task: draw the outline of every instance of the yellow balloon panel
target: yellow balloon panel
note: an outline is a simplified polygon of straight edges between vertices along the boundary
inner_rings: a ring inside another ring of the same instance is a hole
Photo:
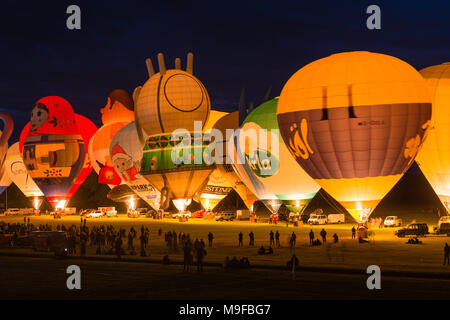
[[[450,63],[442,63],[444,64],[429,67],[419,71],[428,82],[432,96],[432,111],[431,128],[419,154],[416,160],[424,174],[427,178],[436,193],[446,207],[449,213],[450,183]]]
[[[202,83],[193,75],[181,70],[172,69],[166,71],[162,77],[160,73],[154,74],[144,85],[140,91],[137,102],[135,118],[140,127],[144,130],[147,135],[153,135],[163,133],[168,133],[181,128],[190,131],[194,131],[194,121],[202,121],[202,124],[207,123],[210,111],[210,102],[208,94]]]
[[[330,56],[313,62],[300,69],[289,80],[284,87],[279,100],[278,113],[284,113],[293,110],[305,110],[322,109],[324,105],[324,89],[326,89],[325,97],[328,108],[347,106],[349,102],[349,86],[351,86],[352,106],[359,106],[404,103],[424,103],[429,102],[429,93],[420,74],[410,65],[403,61],[392,56],[375,53],[358,51],[334,54]]]

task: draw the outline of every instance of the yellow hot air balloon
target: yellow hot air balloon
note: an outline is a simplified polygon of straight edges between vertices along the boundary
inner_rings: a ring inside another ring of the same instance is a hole
[[[208,179],[206,186],[200,191],[200,195],[197,197],[205,209],[209,211],[214,209],[219,203],[222,200],[230,193],[232,189],[229,183],[222,175],[220,171],[216,168],[211,174]],[[214,126],[217,122],[219,120],[228,114],[227,112],[222,112],[214,110],[211,110],[210,116],[207,124],[205,125],[204,130],[205,133],[210,133]]]
[[[366,52],[347,52],[335,54],[313,62],[300,69],[287,81],[280,95],[277,113],[279,127],[283,138],[291,153],[306,172],[326,191],[344,206],[354,218],[360,221],[365,221],[375,207],[397,182],[413,161],[424,140],[431,116],[431,99],[425,80],[412,66],[397,58],[382,54]]]
[[[192,54],[188,54],[188,61],[186,71],[181,70],[181,60],[176,58],[175,69],[166,70],[163,54],[159,53],[158,58],[160,72],[154,73],[151,61],[147,58],[147,66],[150,78],[143,86],[136,89],[134,94],[136,101],[135,115],[137,130],[144,146],[141,168],[141,174],[161,192],[161,208],[168,208],[168,199],[179,200],[175,203],[181,211],[194,195],[205,186],[208,178],[214,168],[213,163],[207,163],[203,154],[209,142],[202,141],[202,126],[207,123],[210,111],[210,102],[208,94],[202,83],[193,74]],[[185,129],[183,133],[176,133],[176,129]],[[194,121],[200,121],[200,126],[195,126]]]
[[[428,67],[420,71],[423,76],[429,85],[432,96],[432,112],[431,127],[423,146],[417,157],[416,161],[419,165],[422,171],[446,208],[448,213],[450,213],[450,63],[444,63],[439,65]]]
[[[216,143],[216,148],[222,149],[223,160],[216,164],[217,169],[221,174],[222,177],[227,180],[229,185],[236,191],[247,207],[247,208],[251,210],[254,203],[258,198],[240,178],[233,168],[232,163],[235,159],[227,159],[227,155],[228,139],[226,133],[226,129],[236,130],[239,126],[239,113],[236,111],[223,117],[215,123],[214,128],[220,130],[224,140]]]

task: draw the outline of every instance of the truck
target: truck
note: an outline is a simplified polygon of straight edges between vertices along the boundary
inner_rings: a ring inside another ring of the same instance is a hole
[[[384,220],[384,227],[400,227],[402,224],[402,219],[400,219],[396,216],[387,216]]]
[[[239,220],[249,220],[251,215],[251,214],[250,210],[237,210],[236,213],[236,219]]]
[[[327,218],[327,223],[330,224],[341,224],[345,223],[345,214],[329,214]]]
[[[440,223],[438,227],[434,229],[435,233],[439,235],[440,234],[447,234],[445,235],[450,236],[450,222],[442,222],[444,223]]]
[[[450,223],[450,216],[443,216],[441,217],[440,218],[438,224],[438,230],[441,226],[441,224],[448,223]]]

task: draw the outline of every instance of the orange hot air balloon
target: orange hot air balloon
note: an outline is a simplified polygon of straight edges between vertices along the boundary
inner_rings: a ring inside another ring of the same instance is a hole
[[[28,134],[26,136],[23,146],[22,158],[29,174],[50,202],[55,209],[63,209],[66,203],[69,199],[69,191],[82,170],[85,159],[85,148],[83,139],[77,128],[75,116],[72,107],[69,102],[62,98],[57,96],[49,96],[41,99],[36,103],[32,110]]]
[[[366,52],[346,52],[335,54],[313,62],[300,69],[289,79],[283,88],[279,100],[277,114],[279,126],[284,142],[301,167],[326,191],[345,207],[356,220],[365,221],[378,203],[397,182],[413,161],[422,144],[428,128],[431,115],[431,99],[425,80],[413,67],[401,60],[388,55]]]
[[[103,126],[97,130],[91,140],[88,153],[93,167],[98,176],[98,182],[109,185],[111,188],[122,183],[122,180],[112,166],[110,155],[110,143],[118,131],[134,120],[134,105],[131,96],[125,91],[120,89],[116,89],[109,94],[106,106],[101,109]]]
[[[427,82],[431,90],[432,96],[432,111],[431,128],[422,148],[417,157],[416,161],[419,165],[421,170],[424,174],[437,194],[447,210],[447,214],[450,214],[450,63],[447,62],[440,65],[431,66],[421,70],[420,72]]]
[[[127,91],[120,89],[115,89],[108,95],[107,102],[106,106],[100,110],[102,115],[102,122],[104,125],[115,122],[122,121],[127,121],[129,122],[134,121],[134,103],[131,97]]]

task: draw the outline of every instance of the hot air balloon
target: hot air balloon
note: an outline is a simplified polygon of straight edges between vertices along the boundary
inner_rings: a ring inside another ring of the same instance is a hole
[[[134,104],[132,99],[126,91],[120,89],[116,89],[109,94],[106,106],[101,109],[103,126],[99,128],[92,138],[89,147],[89,156],[93,167],[98,176],[98,182],[112,187],[120,184],[122,180],[113,168],[109,153],[111,141],[118,131],[135,119],[129,115],[134,111]]]
[[[302,212],[321,187],[299,166],[285,145],[279,132],[277,117],[277,113],[278,97],[264,103],[252,111],[246,118],[241,127],[241,131],[243,135],[240,140],[242,150],[244,150],[246,163],[260,182],[268,189],[274,193],[278,199],[282,200],[291,211],[298,212]],[[248,142],[247,147],[245,146],[245,142]]]
[[[431,90],[432,98],[432,110],[431,127],[422,148],[417,157],[416,161],[447,210],[447,214],[450,214],[450,63],[442,63],[444,64],[428,67],[419,71],[427,82]]]
[[[110,156],[114,170],[121,177],[122,181],[128,185],[132,191],[157,211],[159,208],[160,192],[143,177],[139,172],[141,168],[141,162],[143,151],[136,129],[135,122],[132,122],[119,130],[110,143]]]
[[[256,196],[239,177],[232,167],[232,155],[227,153],[227,149],[229,138],[226,133],[226,129],[235,130],[239,125],[239,116],[238,112],[233,112],[221,118],[214,124],[214,128],[221,132],[223,139],[224,140],[216,142],[216,148],[221,150],[222,160],[217,162],[216,166],[222,177],[227,180],[228,184],[236,191],[247,207],[248,209],[252,209],[254,202],[258,200]]]
[[[6,174],[4,163],[8,149],[8,141],[13,131],[14,123],[12,119],[8,114],[4,112],[0,112],[0,119],[3,123],[3,130],[0,137],[0,194],[4,192],[11,183],[11,180],[8,174]]]
[[[44,195],[28,173],[23,161],[19,148],[19,141],[9,147],[6,157],[5,164],[5,168],[7,173],[9,177],[25,196],[30,199],[35,209],[39,209],[39,206]]]
[[[183,211],[190,200],[205,184],[210,174],[214,170],[214,165],[206,162],[203,154],[209,142],[205,142],[202,137],[201,126],[207,123],[210,110],[210,102],[208,94],[202,83],[193,74],[192,54],[188,54],[187,71],[181,70],[181,60],[176,58],[175,69],[166,70],[163,54],[158,54],[160,72],[154,73],[151,61],[147,58],[147,65],[150,78],[135,94],[138,98],[135,113],[138,134],[141,130],[146,136],[140,173],[162,193],[161,207],[167,209],[169,199],[173,199],[179,210]],[[195,125],[194,121],[200,121],[200,132]],[[173,132],[178,129],[184,129],[184,132]]]
[[[70,199],[68,195],[70,190],[81,171],[85,161],[85,148],[83,139],[77,128],[75,117],[72,107],[69,102],[62,98],[57,96],[50,96],[39,99],[32,109],[29,131],[24,142],[22,156],[25,165],[29,174],[55,209],[64,209],[66,203]]]
[[[357,221],[365,221],[378,203],[397,182],[413,161],[422,144],[428,128],[431,115],[431,98],[424,79],[413,67],[401,60],[387,55],[367,52],[347,52],[335,54],[313,62],[300,69],[289,79],[283,88],[279,100],[277,113],[279,126],[284,142],[301,167],[326,191],[344,206]]]
[[[91,139],[94,134],[97,130],[96,125],[92,121],[85,117],[79,114],[75,114],[75,119],[77,127],[81,128],[80,133],[83,139],[85,148],[85,155],[86,153],[84,164],[80,174],[79,174],[67,195],[67,198],[71,198],[76,192],[89,175],[93,168],[92,163],[89,157],[88,152],[88,147]],[[24,128],[21,133],[20,138],[18,145],[21,154],[23,148],[23,144],[29,132],[30,126],[30,121]]]

